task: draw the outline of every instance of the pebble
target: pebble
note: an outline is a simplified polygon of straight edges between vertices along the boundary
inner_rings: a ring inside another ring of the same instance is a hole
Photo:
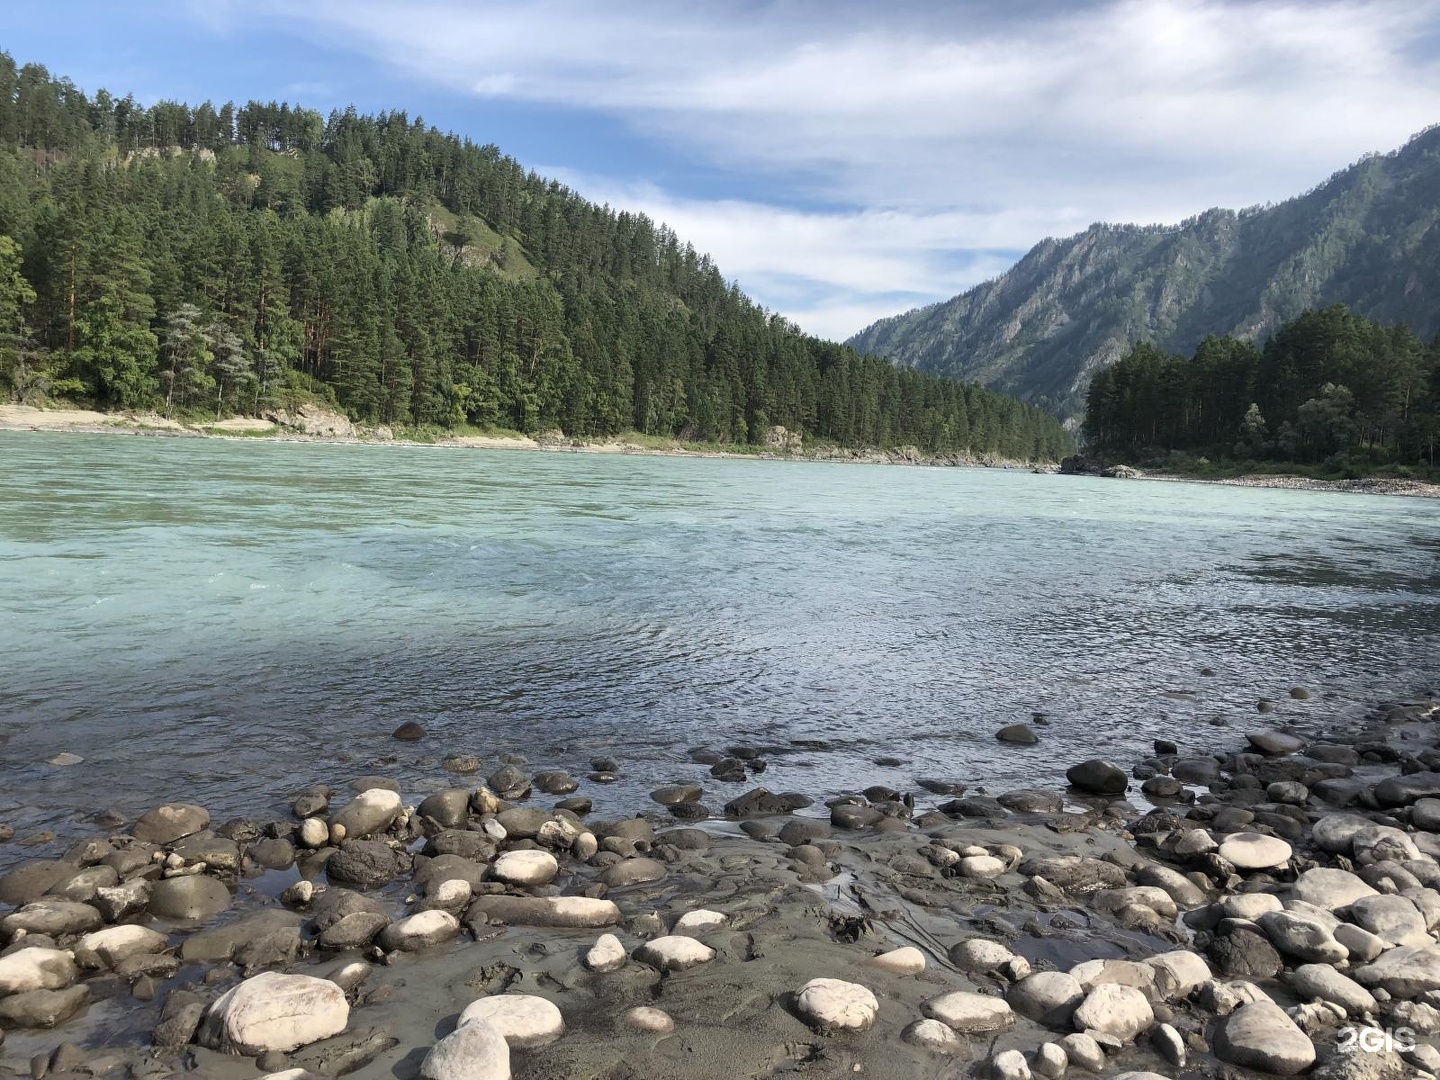
[[[622,1023],[631,1028],[648,1033],[664,1035],[672,1033],[675,1029],[675,1022],[669,1014],[660,1009],[647,1006],[638,1006],[628,1009],[621,1017]]]

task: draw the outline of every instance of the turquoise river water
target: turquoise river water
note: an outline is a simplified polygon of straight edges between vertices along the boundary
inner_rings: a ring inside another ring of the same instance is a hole
[[[581,784],[601,811],[639,808],[655,784],[702,778],[713,811],[744,788],[714,782],[686,751],[742,743],[763,748],[766,786],[816,795],[935,776],[998,790],[1061,781],[1066,764],[1096,754],[1131,763],[1158,734],[1201,750],[1232,745],[1257,718],[1257,698],[1279,698],[1279,721],[1322,728],[1440,676],[1440,503],[1414,499],[1063,477],[1008,471],[0,432],[0,822],[68,834],[105,809],[131,815],[163,800],[192,799],[225,816],[269,812],[306,784],[380,771],[404,781],[408,797],[462,782],[437,767],[447,753],[522,754],[534,768],[566,768],[582,778],[593,755],[617,756],[624,778],[614,787]],[[1039,746],[1019,749],[997,743],[996,728],[1046,713]],[[388,734],[410,718],[429,729],[425,742],[399,745]],[[85,759],[67,767],[48,763],[63,751]],[[1297,684],[1314,692],[1304,703],[1286,695]]]

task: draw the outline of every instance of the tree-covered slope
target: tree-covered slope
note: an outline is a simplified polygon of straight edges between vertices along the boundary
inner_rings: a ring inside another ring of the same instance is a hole
[[[1051,459],[1067,451],[1068,435],[1042,410],[981,388],[923,374],[810,336],[751,302],[701,253],[643,215],[611,211],[527,170],[494,148],[438,131],[404,114],[319,113],[286,105],[142,105],[99,91],[92,97],[34,64],[20,68],[0,53],[0,391],[22,400],[68,398],[104,408],[251,411],[300,392],[330,398],[356,420],[404,426],[483,426],[594,437],[627,431],[724,443],[761,442],[777,424],[816,440],[883,447],[913,444],[933,453]]]
[[[1274,206],[1239,211],[1213,209],[1172,228],[1098,224],[1070,239],[1042,241],[1006,274],[945,302],[879,321],[848,342],[861,351],[879,353],[920,370],[973,380],[1075,416],[1092,372],[1118,359],[1135,341],[1148,340],[1165,350],[1189,353],[1210,333],[1259,342],[1305,310],[1341,303],[1365,318],[1406,325],[1427,340],[1440,330],[1440,130],[1431,128],[1391,154],[1366,158],[1304,195]]]

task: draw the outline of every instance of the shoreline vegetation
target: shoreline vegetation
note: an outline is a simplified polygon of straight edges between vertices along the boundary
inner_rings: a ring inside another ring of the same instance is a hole
[[[1155,741],[1154,755],[1124,768],[1096,758],[1070,767],[1067,788],[991,792],[918,772],[913,791],[874,786],[825,799],[757,787],[765,746],[696,747],[635,817],[595,821],[579,778],[515,758],[448,754],[416,805],[381,773],[285,795],[284,811],[214,823],[205,808],[178,800],[133,820],[103,816],[94,835],[19,837],[0,824],[4,950],[0,957],[0,1062],[19,1073],[160,1076],[179,1067],[223,1080],[263,1074],[485,1080],[549,1076],[715,1078],[809,1075],[1059,1077],[1070,1071],[1156,1080],[1187,1075],[1425,1078],[1440,1070],[1440,760],[1433,695],[1385,703],[1356,725],[1329,730],[1301,687],[1287,704],[1258,702],[1271,715],[1218,749],[1213,736]],[[399,745],[445,753],[413,720],[392,733]],[[1016,724],[996,734],[1022,754],[1045,734]],[[626,763],[596,757],[585,782],[608,783]],[[50,765],[83,780],[84,759],[60,753]],[[1364,1056],[1346,1052],[1367,1031]]]
[[[632,433],[594,441],[574,440],[555,432],[534,437],[515,432],[454,433],[441,430],[416,431],[357,427],[335,412],[312,406],[275,414],[288,424],[260,417],[232,417],[222,420],[202,419],[186,423],[148,413],[105,413],[82,409],[49,409],[9,404],[0,405],[0,430],[100,434],[114,434],[341,443],[363,445],[394,445],[652,456],[996,468],[1155,481],[1214,484],[1225,486],[1440,498],[1440,484],[1382,475],[1353,478],[1314,477],[1283,471],[1216,475],[1214,471],[1190,473],[1172,469],[1142,470],[1123,465],[1104,467],[1077,457],[1060,464],[925,454],[914,447],[853,449],[829,445],[805,447],[782,429],[770,446],[736,446],[687,442]]]

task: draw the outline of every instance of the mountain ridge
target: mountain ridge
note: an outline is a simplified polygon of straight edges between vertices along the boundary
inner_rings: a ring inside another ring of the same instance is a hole
[[[1282,202],[1238,210],[1210,208],[1176,225],[1095,224],[1071,237],[1042,239],[1007,272],[949,299],[877,321],[845,342],[863,353],[876,353],[925,372],[978,381],[988,388],[1021,397],[1073,419],[1080,413],[1090,374],[1118,359],[1135,341],[1148,340],[1169,351],[1189,352],[1209,333],[1258,341],[1305,310],[1342,302],[1366,318],[1407,325],[1426,339],[1440,331],[1440,126],[1435,124],[1388,154],[1369,154],[1302,194]]]

